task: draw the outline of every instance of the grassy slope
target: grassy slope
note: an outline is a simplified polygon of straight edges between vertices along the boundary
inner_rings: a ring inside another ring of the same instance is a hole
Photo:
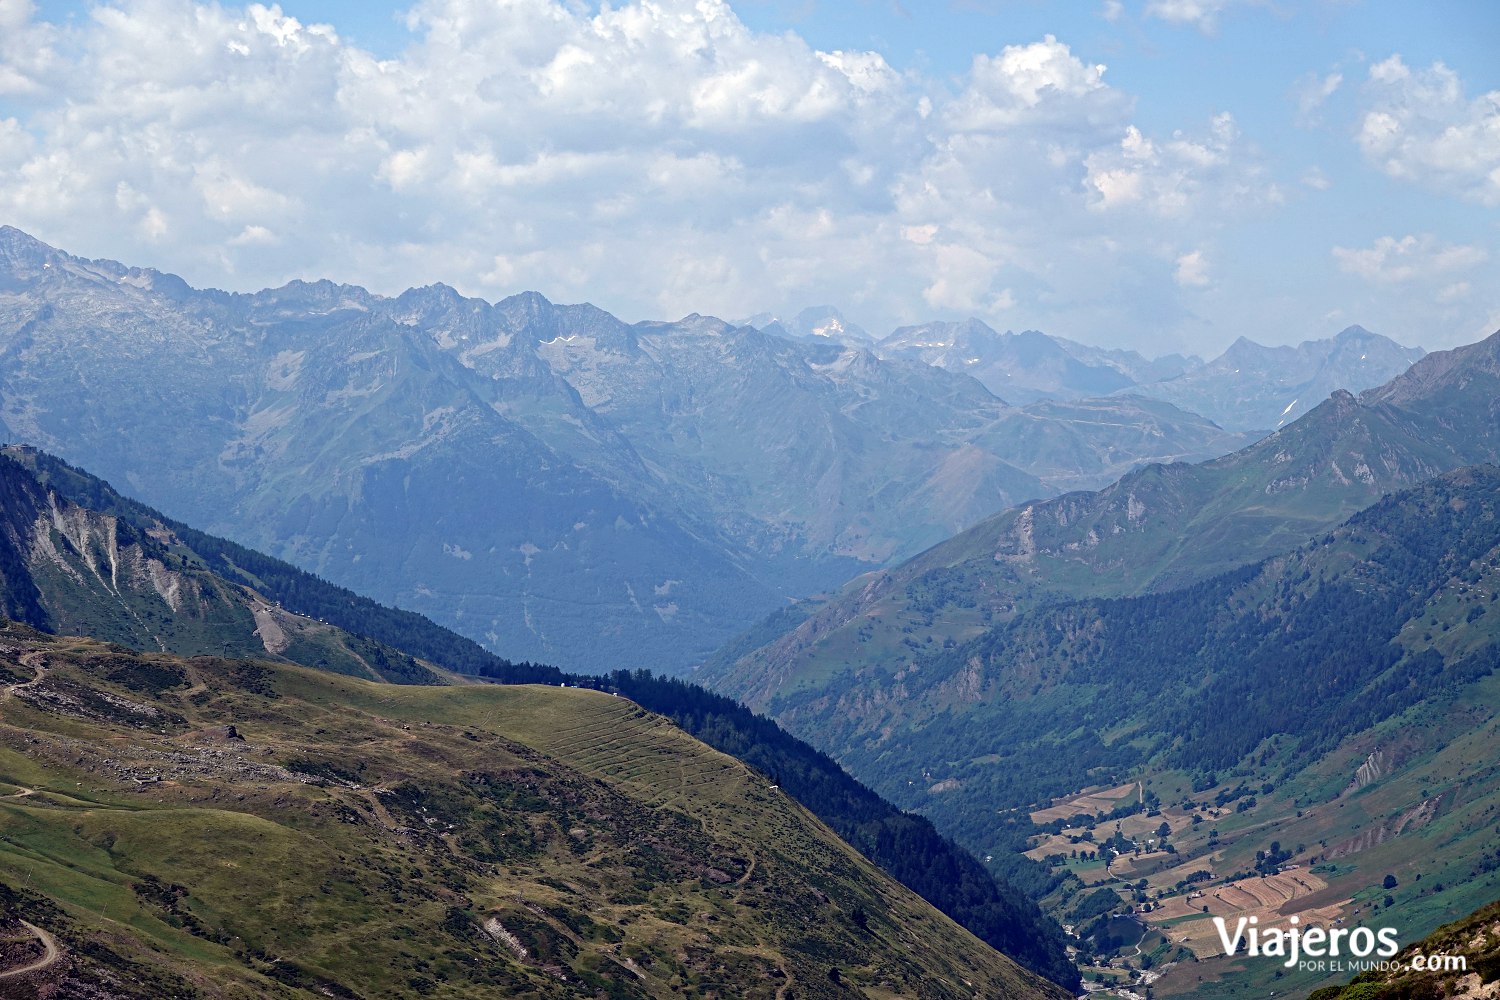
[[[623,699],[585,690],[532,687],[394,687],[272,663],[132,654],[85,640],[55,639],[12,625],[0,637],[5,688],[0,715],[0,873],[7,911],[52,931],[68,949],[68,961],[38,976],[66,990],[102,982],[118,995],[339,996],[467,996],[484,987],[508,996],[575,996],[582,982],[608,996],[840,996],[853,984],[870,996],[1056,996],[1058,992],[992,951],[875,869],[761,777]]]

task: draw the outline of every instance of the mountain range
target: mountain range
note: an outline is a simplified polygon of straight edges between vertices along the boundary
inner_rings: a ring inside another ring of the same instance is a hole
[[[696,315],[671,323],[625,323],[591,305],[561,306],[528,292],[491,304],[436,285],[385,298],[353,286],[299,282],[249,295],[194,289],[170,274],[70,256],[11,228],[0,228],[0,432],[93,469],[173,516],[287,559],[361,593],[422,612],[508,655],[588,669],[640,665],[682,670],[785,600],[833,587],[857,572],[903,559],[1014,502],[1107,482],[1143,462],[1209,458],[1245,443],[1202,417],[1135,396],[1011,406],[969,376],[822,337],[790,339]]]
[[[1403,371],[1426,353],[1421,348],[1407,348],[1355,325],[1331,338],[1305,341],[1294,346],[1266,347],[1242,337],[1212,361],[1176,354],[1149,359],[1134,351],[1101,349],[1032,330],[999,333],[978,319],[902,327],[874,343],[862,330],[856,338],[843,333],[844,324],[837,312],[826,307],[802,312],[789,328],[806,337],[831,337],[845,343],[867,345],[881,359],[907,358],[976,378],[999,397],[1018,404],[1114,395],[1151,398],[1206,417],[1230,431],[1266,433],[1291,422],[1341,388],[1356,393],[1381,384]]]
[[[1102,987],[1245,998],[1326,986],[1327,979],[1214,954],[1213,917],[1427,931],[1500,895],[1495,756],[1500,752],[1500,337],[1424,357],[1358,328],[1289,349],[1238,342],[1216,361],[1148,358],[970,322],[905,328],[878,342],[828,307],[736,325],[708,317],[628,324],[590,305],[559,306],[532,292],[489,304],[438,284],[391,297],[321,281],[244,295],[193,289],[174,276],[69,255],[0,228],[0,421],[6,434],[99,466],[170,517],[33,446],[0,454],[0,709],[14,738],[0,752],[0,806],[11,816],[0,865],[44,873],[38,886],[0,892],[8,948],[38,953],[44,988],[184,992],[224,981],[250,995],[428,995],[488,988],[544,997],[581,986],[602,995],[1046,995],[1084,974]],[[691,684],[620,666],[688,667],[728,637]],[[307,836],[338,856],[296,850]],[[255,878],[224,873],[251,858]]]
[[[998,333],[976,318],[958,322],[938,322],[899,328],[875,345],[881,356],[910,358],[951,371],[971,374],[997,395],[1018,402],[1033,402],[1038,399],[1104,396],[1133,385],[1134,380],[1116,367],[1101,361],[1088,362],[1078,359],[1058,342],[1038,331]]]
[[[736,325],[751,326],[766,332],[799,339],[832,341],[850,346],[871,346],[875,340],[868,332],[848,319],[834,306],[816,306],[803,309],[787,320],[770,313],[762,313],[745,319]]]
[[[855,666],[880,650],[902,658],[915,641],[962,641],[1033,606],[1080,597],[1113,597],[1175,589],[1286,551],[1374,502],[1386,493],[1466,465],[1500,460],[1500,428],[1494,413],[1500,390],[1499,334],[1475,345],[1425,356],[1407,372],[1357,398],[1342,389],[1297,421],[1236,453],[1199,464],[1152,465],[1128,474],[1104,490],[1072,494],[1008,509],[893,569],[859,577],[823,603],[807,602],[778,619],[796,625],[780,634],[726,646],[705,676],[756,706],[812,677]]]
[[[1130,392],[1162,400],[1207,417],[1227,429],[1248,431],[1277,429],[1302,416],[1340,388],[1356,393],[1383,383],[1421,358],[1425,352],[1419,348],[1407,348],[1358,326],[1350,326],[1331,339],[1306,341],[1295,346],[1265,347],[1241,337],[1215,360],[1173,376],[1130,388]]]

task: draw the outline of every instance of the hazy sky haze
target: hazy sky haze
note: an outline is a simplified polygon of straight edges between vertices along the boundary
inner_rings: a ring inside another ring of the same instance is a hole
[[[388,293],[437,280],[490,299],[533,288],[558,301],[591,301],[628,319],[671,318],[695,311],[733,318],[830,302],[877,335],[905,322],[976,315],[1000,329],[1035,328],[1099,345],[1216,353],[1239,335],[1274,344],[1329,335],[1352,322],[1431,349],[1472,341],[1500,326],[1500,84],[1492,53],[1500,34],[1500,7],[1487,2],[1424,4],[1314,0],[1129,0],[1088,4],[974,0],[950,4],[761,0],[588,4],[549,0],[432,0],[414,5],[293,0],[278,7],[154,0],[97,4],[0,0],[0,218],[68,251],[178,272],[194,284],[248,290],[297,278],[331,277]]]

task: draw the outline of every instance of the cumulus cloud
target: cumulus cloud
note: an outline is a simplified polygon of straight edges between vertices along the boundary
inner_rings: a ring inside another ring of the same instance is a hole
[[[966,89],[946,108],[945,119],[956,132],[997,131],[1048,124],[1079,123],[1095,124],[1116,120],[1128,101],[1104,82],[1104,64],[1087,65],[1073,55],[1069,46],[1048,35],[1040,43],[1008,46],[997,56],[979,55],[974,59]]]
[[[1262,177],[1253,158],[1240,145],[1240,134],[1231,114],[1222,113],[1213,117],[1205,131],[1192,136],[1179,130],[1166,140],[1154,140],[1130,125],[1116,145],[1092,151],[1085,159],[1086,183],[1091,195],[1090,205],[1101,212],[1135,207],[1161,217],[1187,217],[1201,207],[1205,196],[1216,199],[1233,194],[1241,206],[1280,200],[1280,192]]]
[[[1181,287],[1200,288],[1210,285],[1208,261],[1202,251],[1195,250],[1179,256],[1176,261],[1175,280]]]
[[[1193,25],[1205,32],[1212,32],[1216,28],[1218,18],[1223,11],[1243,0],[1150,0],[1144,10],[1147,16],[1158,18],[1172,23]]]
[[[1371,247],[1354,249],[1337,246],[1332,249],[1333,257],[1342,271],[1379,284],[1397,284],[1421,280],[1445,279],[1457,272],[1466,271],[1488,260],[1488,252],[1480,246],[1445,244],[1430,233],[1400,237],[1384,236],[1377,239]],[[1467,293],[1468,284],[1460,282],[1447,286],[1448,301]]]
[[[51,88],[51,79],[63,69],[55,49],[60,34],[52,25],[35,20],[35,7],[31,0],[0,0],[0,98],[13,101],[44,96]]]
[[[1365,156],[1388,175],[1491,206],[1500,205],[1500,90],[1469,98],[1458,75],[1439,61],[1424,70],[1411,70],[1398,54],[1370,66],[1365,91],[1365,103],[1356,138]]]
[[[1252,209],[1279,197],[1229,114],[1169,135],[1137,128],[1133,98],[1110,84],[1106,67],[1051,36],[979,56],[956,82],[897,72],[873,51],[818,51],[796,35],[752,32],[722,0],[639,0],[596,9],[562,0],[423,0],[408,14],[409,45],[388,59],[350,45],[332,26],[303,24],[274,5],[229,6],[184,0],[115,0],[72,28],[46,24],[25,0],[0,0],[0,218],[72,250],[177,269],[195,283],[247,288],[311,275],[358,281],[387,292],[438,279],[490,298],[531,287],[563,300],[591,299],[631,317],[701,312],[735,315],[830,298],[877,322],[909,321],[933,310],[1022,316],[1076,332],[1124,323],[1129,309],[1162,310],[1150,297],[1124,293],[1173,265],[1184,275],[1180,247],[1201,245],[1234,204]]]

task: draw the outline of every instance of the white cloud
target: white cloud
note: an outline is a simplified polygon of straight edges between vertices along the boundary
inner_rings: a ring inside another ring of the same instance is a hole
[[[1225,219],[1276,201],[1258,155],[1227,114],[1177,133],[1138,128],[1133,97],[1110,84],[1105,67],[1052,36],[979,56],[955,82],[896,72],[876,52],[819,52],[794,34],[757,35],[721,0],[641,0],[600,8],[559,0],[424,0],[408,15],[412,43],[395,58],[375,58],[324,26],[303,24],[275,6],[230,7],[183,0],[114,0],[66,32],[40,21],[27,4],[0,0],[0,92],[9,95],[0,128],[0,217],[70,250],[182,271],[190,281],[241,289],[324,275],[390,292],[438,279],[491,298],[532,287],[560,300],[590,299],[632,318],[708,311],[730,316],[830,299],[879,323],[913,321],[935,310],[1009,317],[1081,336],[1090,326],[1163,328],[1181,314],[1170,301],[1136,291],[1176,267],[1184,247],[1207,246]]]
[[[56,57],[52,49],[58,38],[58,31],[49,24],[35,20],[35,4],[29,0],[0,0],[0,63],[4,64],[0,76],[0,95],[28,94],[44,89],[46,85],[42,77]]]
[[[1147,16],[1158,18],[1172,23],[1193,25],[1205,32],[1212,32],[1216,28],[1219,15],[1226,9],[1243,0],[1150,0],[1144,10]]]
[[[1387,84],[1393,84],[1409,79],[1411,74],[1398,53],[1394,54],[1385,60],[1371,65],[1369,75],[1372,80]]]
[[[931,244],[938,231],[938,226],[929,224],[927,225],[910,225],[900,227],[901,238],[919,246],[925,246]]]
[[[0,169],[13,170],[25,163],[32,155],[34,144],[32,136],[23,129],[19,121],[14,118],[0,119]]]
[[[1470,283],[1466,281],[1460,281],[1446,286],[1439,290],[1436,297],[1438,302],[1445,305],[1459,302],[1469,297],[1472,290]]]
[[[229,241],[229,245],[234,246],[265,245],[275,244],[278,240],[275,234],[264,226],[251,225],[245,227],[240,233]]]
[[[1239,131],[1230,113],[1213,116],[1206,131],[1195,136],[1179,131],[1166,140],[1151,139],[1132,124],[1115,147],[1098,149],[1087,156],[1085,183],[1091,194],[1091,205],[1099,211],[1138,208],[1161,217],[1185,218],[1204,207],[1205,200],[1231,195],[1241,209],[1281,200],[1278,190],[1262,177],[1256,158],[1241,144]]]
[[[1488,260],[1488,252],[1479,246],[1445,244],[1430,233],[1400,237],[1382,236],[1369,248],[1353,249],[1336,246],[1331,253],[1342,271],[1379,284],[1395,284],[1421,280],[1441,279],[1454,273],[1470,269]]]
[[[146,209],[137,221],[134,230],[149,244],[159,243],[163,237],[169,235],[171,228],[170,222],[164,213],[158,208],[153,206]]]
[[[1319,111],[1342,86],[1344,79],[1342,72],[1335,70],[1325,75],[1311,73],[1301,79],[1293,90],[1297,106],[1299,124],[1310,125],[1317,121]]]
[[[1468,99],[1458,74],[1438,61],[1426,70],[1412,71],[1397,54],[1371,66],[1365,90],[1366,105],[1355,137],[1366,157],[1388,175],[1491,206],[1500,205],[1500,89]]]
[[[1318,191],[1327,191],[1333,186],[1332,182],[1324,171],[1316,165],[1304,172],[1300,183],[1311,189]]]
[[[1202,251],[1195,250],[1179,256],[1176,261],[1175,279],[1178,285],[1187,288],[1203,288],[1210,284],[1208,261]]]
[[[983,311],[985,297],[989,294],[996,276],[996,268],[990,256],[964,245],[954,244],[942,244],[934,247],[935,278],[923,291],[923,298],[931,306],[941,309],[952,309],[964,312]]]
[[[971,68],[967,88],[947,109],[946,119],[956,131],[993,131],[1048,122],[1114,119],[1129,102],[1104,82],[1105,65],[1087,65],[1075,57],[1068,46],[1049,35],[1040,43],[1008,46],[997,56],[977,55]]]

